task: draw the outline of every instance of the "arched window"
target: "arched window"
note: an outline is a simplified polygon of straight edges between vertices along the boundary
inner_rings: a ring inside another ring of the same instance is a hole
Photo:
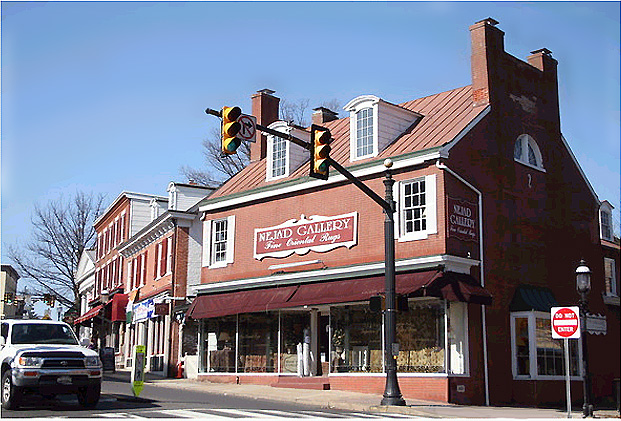
[[[538,146],[534,139],[530,135],[522,134],[517,139],[514,146],[514,160],[527,165],[541,169],[543,169],[542,155]]]

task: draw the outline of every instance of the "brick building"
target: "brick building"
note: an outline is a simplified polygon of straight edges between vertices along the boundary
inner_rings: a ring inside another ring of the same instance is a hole
[[[400,305],[397,326],[399,384],[404,397],[473,404],[561,404],[564,398],[562,341],[551,340],[550,306],[577,304],[574,270],[583,257],[592,269],[591,311],[607,317],[607,335],[588,335],[595,401],[611,397],[613,378],[619,377],[619,308],[605,303],[604,259],[599,232],[600,203],[561,133],[556,62],[548,49],[536,50],[524,62],[504,52],[504,34],[491,17],[470,26],[472,85],[398,104],[372,95],[357,96],[345,106],[345,119],[324,108],[316,108],[312,121],[329,129],[333,137],[331,157],[382,196],[385,158],[392,158],[395,202],[396,288]],[[188,289],[194,300],[186,315],[198,323],[197,377],[210,381],[291,385],[374,392],[384,391],[382,314],[370,308],[370,299],[384,294],[383,210],[333,169],[327,181],[308,178],[308,152],[276,136],[263,136],[251,149],[251,164],[198,205],[204,219],[201,284]],[[309,131],[277,121],[279,99],[266,89],[252,96],[252,112],[261,124],[309,140]],[[571,341],[572,397],[581,401],[581,345]]]

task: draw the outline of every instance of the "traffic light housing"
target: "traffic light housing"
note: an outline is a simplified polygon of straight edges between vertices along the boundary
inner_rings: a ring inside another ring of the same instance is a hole
[[[329,155],[331,148],[330,144],[331,140],[331,134],[329,130],[323,127],[313,124],[311,127],[311,139],[310,162],[310,176],[319,179],[327,180],[329,175]]]
[[[4,299],[5,304],[8,305],[12,305],[14,300],[14,294],[11,292],[5,292]]]
[[[236,106],[234,107],[223,107],[221,113],[222,118],[221,133],[221,149],[223,154],[228,155],[235,154],[237,149],[241,144],[242,140],[237,136],[241,129],[241,124],[237,121],[241,115],[241,108]]]

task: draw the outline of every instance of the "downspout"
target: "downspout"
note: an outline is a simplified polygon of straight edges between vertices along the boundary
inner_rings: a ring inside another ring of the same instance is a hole
[[[170,325],[169,333],[168,354],[168,361],[170,361],[172,354],[172,346],[173,342],[170,334],[172,329],[173,317],[173,310],[176,303],[174,297],[176,297],[175,285],[176,281],[176,249],[178,232],[177,231],[177,220],[174,218],[172,219],[173,227],[171,261],[171,290],[172,298],[174,298],[170,300],[170,310],[169,315],[171,324]],[[180,352],[176,354],[178,358],[177,365],[180,361]],[[178,345],[180,351],[182,343],[180,341]],[[182,323],[178,322],[179,330],[181,330],[181,324]],[[182,336],[178,335],[179,339]],[[166,377],[169,375],[166,373]],[[170,370],[170,367],[167,368]]]
[[[482,194],[479,190],[444,164],[438,160],[436,163],[436,167],[446,171],[452,175],[472,190],[478,195],[479,219],[479,238],[480,274],[481,286],[485,288],[485,269],[484,262],[483,211]],[[486,306],[482,304],[481,309],[482,319],[483,341],[484,372],[485,394],[485,405],[490,406],[489,383],[488,352],[487,345]]]

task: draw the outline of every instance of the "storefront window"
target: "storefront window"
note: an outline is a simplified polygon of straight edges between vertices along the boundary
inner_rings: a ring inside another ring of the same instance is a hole
[[[449,351],[448,368],[450,374],[468,374],[468,319],[467,315],[468,311],[468,307],[467,303],[459,302],[447,302],[448,322],[447,330]]]
[[[551,323],[549,318],[544,319],[536,318],[536,336],[537,358],[537,375],[562,376],[565,374],[563,341],[552,339],[551,334]],[[577,340],[569,340],[570,350],[570,375],[578,376],[577,351]]]
[[[235,362],[235,354],[237,322],[237,315],[205,320],[205,327],[203,333],[204,350],[202,364],[203,369],[209,372],[235,372],[236,367]]]
[[[439,300],[409,301],[409,311],[398,313],[396,332],[400,350],[397,359],[397,368],[398,372],[436,373],[445,372],[445,349],[444,302]]]
[[[278,312],[271,313],[261,313],[243,314],[239,316],[239,361],[238,372],[249,372],[253,373],[268,372],[277,372],[278,334]]]
[[[302,345],[304,341],[304,330],[309,328],[310,324],[310,318],[308,312],[283,312],[281,314],[281,335],[282,341],[280,361],[280,367],[281,373],[298,373],[298,345]]]
[[[539,378],[543,379],[547,378],[555,379],[565,375],[564,347],[562,339],[551,339],[550,313],[538,312],[514,312],[511,316],[513,371],[515,377],[529,379]],[[570,375],[578,377],[580,372],[579,340],[568,340],[570,360]]]
[[[381,334],[382,330],[381,313],[375,313],[370,311],[368,304],[331,308],[332,332],[332,343],[331,372],[383,372],[382,342]]]

